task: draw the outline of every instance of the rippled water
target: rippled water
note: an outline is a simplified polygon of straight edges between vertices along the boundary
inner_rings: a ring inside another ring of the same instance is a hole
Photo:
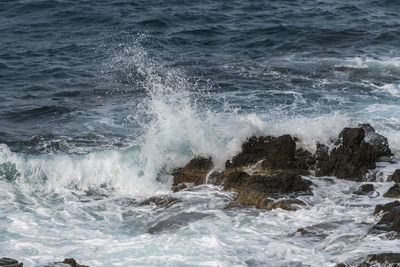
[[[195,155],[212,156],[217,166],[222,168],[225,161],[240,151],[241,142],[251,135],[276,135],[288,133],[299,138],[298,145],[313,150],[317,142],[327,143],[345,127],[368,121],[388,139],[397,161],[400,157],[400,29],[399,3],[395,1],[230,1],[95,1],[5,0],[0,2],[0,218],[0,255],[18,258],[27,266],[36,266],[69,256],[91,266],[143,265],[196,266],[248,265],[253,266],[327,266],[368,253],[397,251],[399,242],[368,233],[379,218],[372,216],[375,204],[389,202],[381,196],[392,184],[383,182],[374,183],[380,196],[353,196],[359,183],[312,177],[314,195],[302,197],[309,205],[296,211],[224,210],[224,206],[235,196],[214,186],[203,186],[172,195],[180,201],[167,208],[140,205],[140,201],[149,196],[170,194],[171,177],[169,171],[186,163]],[[399,165],[379,164],[385,178]],[[294,233],[301,228],[306,229],[303,235]]]

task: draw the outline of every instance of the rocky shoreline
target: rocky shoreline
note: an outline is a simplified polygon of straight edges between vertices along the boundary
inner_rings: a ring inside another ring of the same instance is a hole
[[[360,188],[352,193],[358,195],[380,195],[375,190],[374,185],[366,182],[372,182],[376,180],[377,174],[374,170],[377,162],[385,161],[390,162],[393,155],[386,137],[376,133],[375,129],[368,124],[362,124],[355,128],[344,128],[336,139],[330,144],[318,144],[314,152],[296,146],[297,138],[289,135],[283,135],[278,137],[268,136],[252,136],[243,143],[241,152],[225,163],[225,170],[219,170],[214,166],[212,158],[204,155],[199,155],[194,158],[186,165],[171,172],[173,177],[172,192],[187,190],[203,184],[210,184],[221,186],[223,190],[235,192],[235,199],[226,205],[224,209],[240,209],[248,207],[253,207],[264,210],[281,209],[293,211],[309,204],[298,198],[299,196],[312,195],[313,177],[321,177],[328,180],[327,176],[331,176],[360,183]],[[375,212],[370,216],[380,216],[379,222],[371,228],[369,234],[382,234],[389,238],[400,239],[400,201],[396,201],[381,205],[376,205]],[[384,266],[400,266],[400,253],[393,253],[389,250],[387,253],[373,254],[338,264],[337,266],[371,266],[385,264]],[[181,201],[173,195],[153,197],[134,203],[140,205],[153,205],[158,208],[168,208]],[[400,199],[400,168],[388,177],[388,182],[396,182],[382,197]],[[61,266],[86,267],[79,264],[73,259],[66,259],[62,262],[55,262],[46,266]],[[17,267],[24,265],[16,260],[3,257],[0,261],[0,266]],[[295,233],[307,234],[310,229],[300,228]]]
[[[377,175],[373,173],[378,161],[390,161],[392,154],[387,138],[379,134],[368,124],[362,124],[355,128],[344,128],[340,133],[337,139],[330,144],[318,144],[314,154],[302,148],[296,148],[297,138],[287,135],[276,137],[269,136],[251,137],[242,146],[242,151],[225,164],[225,170],[221,171],[215,170],[211,158],[200,156],[192,159],[185,167],[173,171],[174,180],[173,191],[185,190],[191,187],[202,184],[209,183],[222,186],[224,190],[232,191],[237,193],[234,202],[229,203],[226,208],[233,208],[254,207],[267,210],[279,208],[291,211],[297,210],[299,206],[308,205],[296,197],[306,194],[312,194],[312,180],[301,177],[305,175],[319,177],[330,176],[362,183],[375,180]],[[381,216],[380,221],[371,229],[370,233],[384,233],[390,238],[400,238],[400,202],[396,201],[383,205],[377,205],[373,216]],[[373,254],[347,262],[338,264],[338,266],[374,266],[378,265],[391,266],[400,266],[400,253],[389,253]],[[396,182],[383,196],[389,198],[400,198],[400,169],[398,169],[388,178],[388,182]],[[365,183],[353,194],[365,195],[380,194],[375,192],[372,184]]]

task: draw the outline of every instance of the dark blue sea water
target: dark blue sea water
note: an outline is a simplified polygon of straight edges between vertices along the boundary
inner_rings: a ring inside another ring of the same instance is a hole
[[[367,234],[374,205],[386,201],[382,197],[359,199],[344,193],[357,187],[356,183],[340,181],[332,185],[321,180],[311,201],[315,204],[295,212],[246,210],[233,212],[221,209],[234,196],[213,186],[200,187],[198,191],[176,193],[183,202],[173,209],[161,210],[134,205],[132,199],[170,193],[171,177],[169,171],[184,164],[195,155],[211,155],[219,168],[239,151],[241,142],[251,135],[276,135],[288,133],[299,137],[299,145],[314,150],[316,142],[328,142],[344,127],[367,121],[387,137],[397,158],[400,148],[400,2],[391,0],[217,1],[134,1],[0,0],[0,253],[23,260],[26,266],[39,266],[56,258],[75,257],[92,266],[157,266],[218,266],[239,265],[284,266],[329,266],[360,254],[387,250],[399,245],[398,241],[381,240]],[[298,228],[327,222],[331,224],[326,239],[316,240],[287,236]],[[174,227],[151,235],[149,229],[160,222]],[[387,183],[376,183],[380,191],[387,188]],[[355,209],[344,209],[346,205],[357,205]],[[340,213],[343,221],[337,220]]]

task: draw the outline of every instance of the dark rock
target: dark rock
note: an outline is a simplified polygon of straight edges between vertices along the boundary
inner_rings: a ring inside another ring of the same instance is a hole
[[[178,185],[182,183],[188,183],[196,185],[203,184],[205,180],[207,173],[213,168],[213,164],[211,158],[198,157],[191,160],[185,167],[178,169],[173,172],[174,179],[173,183],[174,191],[176,191]]]
[[[72,267],[88,267],[90,266],[78,264],[75,259],[71,258],[67,258],[60,262],[53,262],[55,263],[45,265],[44,267],[61,267],[68,266],[68,265]]]
[[[395,207],[400,206],[400,202],[399,201],[396,201],[385,204],[382,204],[376,205],[375,209],[374,214],[379,214],[377,213],[383,212],[385,213],[390,211]]]
[[[207,177],[206,178],[206,182],[209,184],[218,185],[222,185],[224,181],[224,177],[222,172],[216,171],[211,171],[213,172],[206,174],[209,176]]]
[[[363,129],[359,128],[344,128],[339,135],[339,139],[336,143],[335,147],[328,156],[324,146],[320,147],[317,156],[317,165],[316,176],[335,176],[340,179],[347,179],[361,181],[369,169],[372,169],[376,167],[375,162],[377,158],[374,150],[372,146],[364,141],[365,134]]]
[[[391,180],[397,183],[400,183],[400,169],[396,169],[395,171],[390,177]]]
[[[367,257],[369,257],[369,261],[370,263],[374,263],[374,262],[382,264],[395,263],[400,263],[400,253],[383,253],[379,254],[372,254]],[[398,266],[400,265],[395,264]]]
[[[387,231],[391,231],[400,232],[400,204],[399,200],[394,202],[383,205],[377,205],[375,209],[375,214],[381,212],[383,210],[384,214],[381,219],[373,228],[373,230]]]
[[[249,138],[246,142],[242,144],[242,151],[231,160],[226,162],[226,168],[232,168],[241,167],[256,163],[261,160],[269,156],[272,148],[272,143],[276,138],[269,136],[265,137],[261,136],[262,137],[258,137],[252,136],[254,137]]]
[[[227,169],[247,167],[258,162],[262,161],[261,165],[262,169],[274,172],[277,170],[291,170],[299,174],[308,174],[308,171],[314,168],[315,162],[315,158],[309,151],[302,149],[296,150],[296,144],[293,138],[289,135],[284,135],[276,138],[268,136],[266,137],[250,137],[242,146],[242,152],[235,156],[231,161],[227,161],[226,166]]]
[[[302,148],[300,148],[296,150],[295,155],[295,168],[300,170],[304,170],[308,171],[309,170],[313,170],[315,167],[316,161],[316,157],[309,151]]]
[[[139,205],[149,205],[154,204],[158,207],[160,207],[167,208],[180,201],[179,200],[179,199],[173,197],[167,196],[165,197],[151,197],[139,203]]]
[[[365,195],[369,194],[373,192],[374,192],[374,188],[373,184],[363,184],[363,186],[362,184],[358,190],[354,192],[354,194]]]
[[[245,206],[254,206],[258,208],[264,209],[281,208],[293,210],[293,204],[305,205],[306,203],[291,199],[288,201],[286,200],[282,202],[275,202],[273,198],[278,198],[287,195],[294,196],[303,193],[309,193],[311,182],[302,178],[298,175],[291,173],[283,173],[272,176],[250,175],[244,172],[238,171],[233,171],[225,175],[224,190],[231,190],[237,192],[236,200],[240,202]]]
[[[261,166],[274,169],[293,169],[295,166],[294,161],[295,163],[295,156],[296,146],[295,142],[290,135],[284,135],[277,138],[271,142],[271,146],[269,154],[263,162]]]
[[[276,209],[278,208],[289,211],[296,211],[297,209],[296,205],[304,206],[308,205],[305,202],[298,199],[282,199],[284,200],[280,200],[273,203],[272,208],[272,209]]]
[[[400,198],[400,184],[398,183],[394,184],[383,196],[385,197],[392,198]]]
[[[389,252],[391,253],[370,254],[366,256],[360,258],[349,260],[345,263],[340,263],[335,266],[339,267],[363,267],[376,266],[395,267],[399,267],[400,265],[400,253],[393,253]]]
[[[376,154],[377,159],[378,158],[384,156],[388,157],[392,155],[391,150],[389,146],[387,138],[375,132],[375,129],[369,124],[360,124],[359,127],[364,130],[365,134],[364,142],[371,144],[374,149]]]
[[[23,265],[23,263],[19,263],[17,260],[5,257],[1,258],[0,259],[0,266],[9,267],[22,267]]]
[[[66,258],[68,259],[64,259],[64,261],[60,263],[62,263],[67,264],[71,266],[72,267],[89,267],[85,265],[78,264],[75,259],[71,258]]]

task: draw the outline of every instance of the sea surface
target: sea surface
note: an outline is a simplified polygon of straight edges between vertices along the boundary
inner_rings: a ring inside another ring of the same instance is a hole
[[[400,2],[396,0],[313,0],[241,1],[15,0],[0,0],[0,255],[16,258],[27,266],[38,266],[72,256],[80,263],[92,266],[333,266],[348,259],[379,252],[400,252],[400,240],[390,240],[368,232],[380,218],[372,215],[375,205],[391,201],[382,196],[393,183],[384,181],[400,164]],[[170,171],[185,164],[196,155],[211,156],[218,168],[240,151],[242,142],[252,135],[273,135],[290,134],[298,138],[298,145],[313,151],[317,142],[328,143],[346,126],[369,123],[389,139],[396,164],[379,163],[379,169],[384,173],[375,185],[380,195],[360,196],[352,194],[361,184],[350,181],[312,177],[314,195],[300,198],[309,204],[296,211],[244,209],[224,210],[234,195],[209,184],[173,194],[181,201],[168,208],[138,205],[146,197],[171,195],[172,178]],[[293,234],[301,227],[318,234],[305,235]]]

